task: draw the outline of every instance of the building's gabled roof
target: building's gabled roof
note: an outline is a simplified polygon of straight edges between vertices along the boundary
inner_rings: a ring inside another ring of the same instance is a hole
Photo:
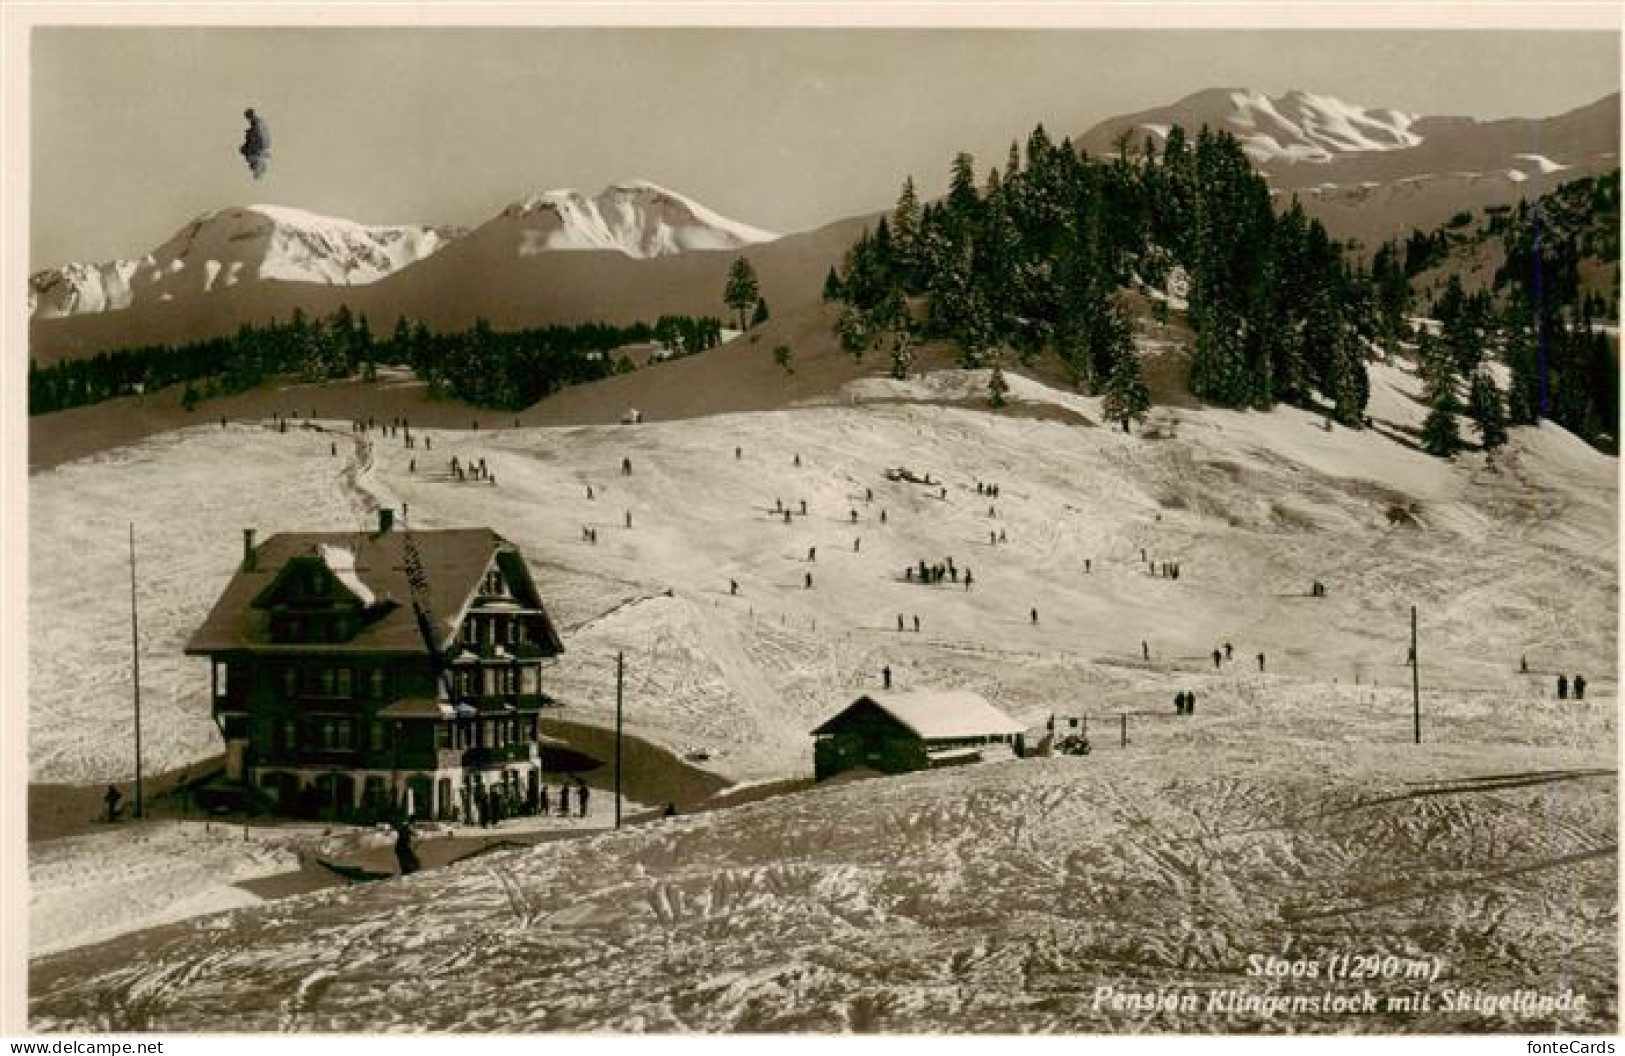
[[[293,558],[312,557],[322,561],[352,592],[373,597],[381,614],[362,625],[350,641],[320,644],[320,649],[342,651],[424,652],[423,636],[416,623],[405,567],[403,531],[391,531],[380,534],[342,533],[285,533],[272,536],[258,546],[252,571],[239,565],[207,618],[187,643],[186,653],[198,654],[270,647],[305,652],[312,644],[272,645],[268,612],[252,605]],[[433,629],[443,650],[456,639],[459,621],[497,552],[512,546],[490,528],[420,530],[411,533],[422,561],[428,588],[428,601],[438,625]],[[544,613],[543,651],[550,655],[563,650],[551,621]],[[348,559],[335,555],[335,550],[348,551]]]
[[[865,694],[813,730],[814,735],[825,733],[843,716],[866,703],[878,707],[924,740],[942,740],[1024,733],[1025,727],[991,705],[979,695],[968,691],[918,691],[909,693],[877,692]]]

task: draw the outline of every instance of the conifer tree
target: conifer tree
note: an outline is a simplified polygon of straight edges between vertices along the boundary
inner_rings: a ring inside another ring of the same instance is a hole
[[[1106,381],[1103,412],[1107,419],[1119,423],[1125,433],[1130,431],[1130,423],[1144,417],[1151,405],[1150,394],[1144,379],[1139,356],[1133,350],[1125,350],[1116,356],[1111,372]]]
[[[1456,419],[1462,408],[1455,394],[1453,373],[1442,363],[1435,366],[1423,365],[1429,371],[1427,396],[1430,409],[1422,428],[1422,445],[1427,452],[1441,458],[1452,458],[1462,447]]]
[[[1008,383],[1004,376],[1001,363],[996,358],[989,378],[989,405],[994,408],[1001,408],[1006,406],[1006,396],[1009,390]]]
[[[1482,446],[1488,451],[1492,451],[1504,445],[1508,439],[1506,413],[1499,390],[1487,372],[1479,371],[1473,375],[1470,387],[1468,411],[1480,436]]]
[[[758,298],[750,322],[751,329],[764,324],[769,318],[769,311],[766,299]]]
[[[760,295],[759,286],[753,267],[745,257],[738,257],[731,266],[728,275],[723,297],[724,303],[736,312],[740,330],[747,329],[746,314],[758,300]]]

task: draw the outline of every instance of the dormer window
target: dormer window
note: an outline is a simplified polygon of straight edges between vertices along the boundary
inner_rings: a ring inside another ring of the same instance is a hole
[[[506,588],[500,571],[495,568],[486,573],[481,590],[482,594],[491,596],[507,594]]]

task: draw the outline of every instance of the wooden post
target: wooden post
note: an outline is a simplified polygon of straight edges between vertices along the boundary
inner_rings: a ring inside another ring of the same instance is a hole
[[[616,674],[616,719],[615,752],[615,829],[621,828],[622,812],[622,726],[624,670],[624,654],[618,652]]]
[[[132,817],[141,818],[144,813],[142,763],[139,647],[136,574],[136,556],[132,521],[129,526],[131,589],[132,657],[134,720],[135,799]]]
[[[1127,715],[1124,713],[1120,715],[1121,737],[1121,746],[1126,748],[1128,743],[1127,728]]]
[[[1411,646],[1413,697],[1413,729],[1414,743],[1421,744],[1420,727],[1419,666],[1417,622],[1417,610],[1414,604],[1411,608]]]

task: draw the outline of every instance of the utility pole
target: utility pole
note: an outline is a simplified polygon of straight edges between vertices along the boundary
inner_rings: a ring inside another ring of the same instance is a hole
[[[129,526],[131,592],[132,656],[134,715],[135,799],[132,817],[141,818],[144,812],[142,766],[139,642],[137,603],[136,559],[133,525],[133,521]]]
[[[624,669],[624,654],[618,651],[616,673],[616,718],[615,741],[615,828],[619,829],[621,825],[622,801],[621,793],[622,787],[622,725]]]
[[[1418,637],[1417,632],[1417,610],[1414,604],[1411,608],[1411,646],[1413,697],[1413,727],[1414,743],[1421,744],[1420,725],[1419,666],[1419,658],[1417,648]]]

